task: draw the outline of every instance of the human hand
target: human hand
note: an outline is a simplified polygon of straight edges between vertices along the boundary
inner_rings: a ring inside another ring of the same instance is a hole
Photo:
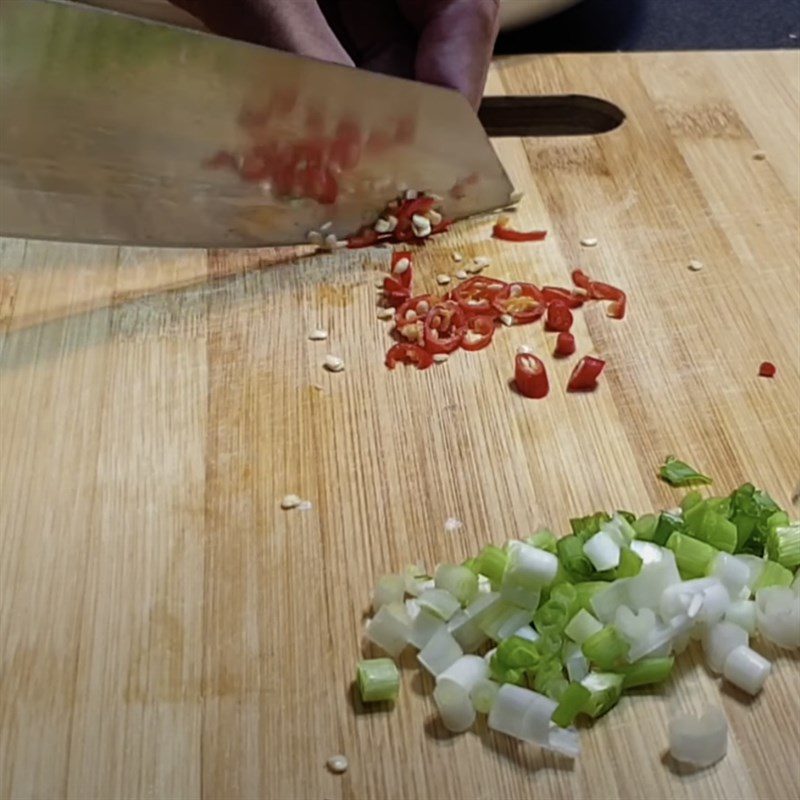
[[[328,61],[355,66],[453,88],[463,93],[476,109],[480,102],[498,28],[499,0],[170,0],[200,19],[216,33]]]

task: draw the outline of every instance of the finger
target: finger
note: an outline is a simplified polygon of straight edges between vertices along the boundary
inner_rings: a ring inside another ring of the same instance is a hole
[[[284,50],[327,61],[352,65],[352,60],[331,29],[315,0],[213,0],[172,0],[172,2],[200,19],[213,31],[222,35]]]
[[[394,0],[318,0],[332,28],[353,58],[357,66],[373,71],[410,78],[414,78],[417,35],[416,30],[401,13]]]
[[[416,77],[420,80],[457,89],[467,97],[476,109],[479,105],[483,91],[499,26],[499,0],[399,0],[401,8],[420,32],[415,68]]]

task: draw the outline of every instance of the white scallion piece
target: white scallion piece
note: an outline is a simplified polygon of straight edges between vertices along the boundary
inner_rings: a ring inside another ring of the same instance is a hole
[[[757,629],[757,623],[756,602],[748,599],[743,599],[732,602],[725,614],[724,619],[733,623],[744,629],[750,636],[754,636]]]
[[[635,579],[628,578],[615,581],[609,584],[608,588],[598,591],[591,599],[590,603],[597,619],[605,623],[610,623],[614,618],[617,609],[620,605],[629,604],[628,589],[629,583]]]
[[[534,642],[538,641],[541,637],[534,629],[530,624],[524,625],[517,629],[512,635],[519,638]]]
[[[771,663],[766,659],[746,645],[740,645],[732,650],[726,660],[723,671],[724,678],[744,691],[752,695],[758,694],[771,670]]]
[[[713,560],[709,574],[718,578],[731,597],[737,597],[741,591],[748,583],[750,576],[750,571],[747,564],[734,556],[726,552],[720,552]]]
[[[510,684],[503,684],[497,693],[488,718],[488,725],[491,729],[524,741],[538,743],[546,739],[549,732],[550,717],[558,704],[527,689]],[[546,714],[548,704],[551,704],[550,714]],[[540,699],[548,702],[542,705]]]
[[[489,666],[481,656],[471,655],[464,655],[455,662],[437,677],[437,686],[446,685],[461,689],[467,697],[477,683],[489,677]]]
[[[478,595],[478,579],[476,574],[466,566],[451,564],[440,564],[436,570],[434,579],[436,588],[445,590],[464,606],[468,605]]]
[[[745,584],[751,587],[755,586],[762,574],[765,568],[765,562],[763,558],[749,554],[740,554],[733,557],[748,567],[749,572],[749,576]]]
[[[599,571],[603,571],[617,567],[620,563],[621,551],[620,545],[615,542],[611,535],[601,530],[589,538],[585,543],[583,547],[583,552],[595,568]]]
[[[462,656],[463,652],[460,646],[444,626],[434,634],[426,645],[418,654],[417,658],[420,664],[432,675],[437,676],[442,673]]]
[[[699,767],[708,767],[724,757],[727,751],[727,734],[728,726],[724,713],[717,707],[708,707],[699,719],[691,715],[680,714],[669,720],[669,748],[671,756],[677,761]]]
[[[415,601],[418,611],[418,613],[413,617],[408,642],[418,649],[423,649],[434,635],[440,630],[446,628],[446,624],[437,616],[424,609],[420,608],[418,601]]]
[[[302,500],[299,496],[293,494],[289,494],[284,496],[280,504],[281,508],[285,510],[289,510],[295,508],[301,504]]]
[[[686,614],[692,605],[694,613],[690,616],[696,616],[702,606],[704,591],[718,582],[716,578],[700,578],[681,582],[670,586],[662,592],[659,608],[659,614],[664,621],[668,621],[674,617]]]
[[[800,596],[789,587],[771,586],[759,590],[756,594],[756,617],[759,634],[769,641],[783,648],[792,649],[800,647]]]
[[[712,585],[702,592],[702,604],[696,618],[699,622],[711,625],[721,620],[731,603],[731,597],[726,588],[718,580]]]
[[[541,596],[541,592],[539,588],[530,588],[519,584],[509,580],[503,582],[500,592],[501,598],[506,601],[527,610],[533,611],[538,608]]]
[[[648,640],[656,626],[656,617],[654,612],[648,608],[641,609],[639,612],[635,612],[625,605],[618,607],[615,615],[614,626],[622,637],[632,645]]]
[[[440,718],[445,728],[453,733],[460,733],[469,729],[476,720],[476,711],[469,695],[460,688],[451,684],[440,684],[438,682],[433,693],[433,698],[439,712]]]
[[[471,700],[476,711],[480,713],[487,714],[490,712],[495,701],[500,685],[489,679],[485,679],[476,683],[470,694]]]
[[[581,644],[593,635],[603,629],[603,624],[597,620],[594,616],[584,609],[580,609],[571,619],[564,630],[565,635],[578,644]]]
[[[642,559],[643,567],[659,563],[663,558],[667,549],[648,541],[634,539],[630,544],[630,549]]]
[[[503,583],[510,582],[528,588],[537,589],[549,585],[554,579],[558,570],[559,562],[555,555],[547,551],[519,541],[511,541],[507,548],[508,557],[503,577]]]
[[[459,644],[465,653],[473,653],[486,643],[487,637],[481,630],[477,621],[465,611],[459,611],[447,622],[447,629]]]
[[[589,664],[588,660],[582,652],[580,646],[573,642],[571,643],[576,647],[565,655],[564,663],[566,668],[568,677],[571,682],[581,682],[589,673]]]
[[[722,674],[727,659],[731,652],[738,646],[748,644],[748,634],[744,629],[731,622],[722,621],[706,628],[703,636],[702,643],[707,665],[711,671],[717,674]]]
[[[403,602],[405,591],[405,583],[403,575],[386,575],[379,578],[374,591],[372,606],[375,611],[386,605]]]
[[[418,565],[409,565],[403,574],[405,581],[405,592],[411,596],[418,597],[426,587],[425,584],[430,580],[430,576],[428,576],[422,566]]]
[[[626,604],[636,611],[646,607],[659,611],[661,596],[668,587],[681,582],[674,555],[672,551],[662,547],[662,559],[656,563],[643,566],[639,574],[633,578],[629,579],[626,588]]]
[[[551,723],[546,743],[542,743],[542,747],[561,754],[572,759],[576,758],[580,753],[580,742],[578,730],[573,727],[567,728],[563,728]]]
[[[366,625],[366,638],[387,652],[392,658],[397,658],[406,646],[408,642],[411,630],[411,621],[403,604],[394,603],[389,605],[382,606],[377,613]]]
[[[430,588],[422,592],[418,599],[418,603],[421,609],[428,611],[446,622],[460,609],[462,603],[447,590],[440,588]]]

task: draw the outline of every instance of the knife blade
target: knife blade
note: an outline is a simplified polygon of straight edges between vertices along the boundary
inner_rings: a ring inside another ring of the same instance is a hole
[[[191,247],[228,247],[295,244],[327,222],[340,238],[373,221],[388,201],[405,189],[423,189],[443,196],[448,216],[456,219],[508,204],[512,186],[476,116],[462,96],[449,90],[326,63],[278,51],[57,0],[18,0],[0,3],[0,234],[10,236],[104,243]]]

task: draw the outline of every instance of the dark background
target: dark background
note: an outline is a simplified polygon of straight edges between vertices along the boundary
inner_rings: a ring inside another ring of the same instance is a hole
[[[551,18],[520,29],[502,34],[496,49],[496,53],[657,50],[797,48],[800,29],[800,0],[584,0],[584,2]]]

